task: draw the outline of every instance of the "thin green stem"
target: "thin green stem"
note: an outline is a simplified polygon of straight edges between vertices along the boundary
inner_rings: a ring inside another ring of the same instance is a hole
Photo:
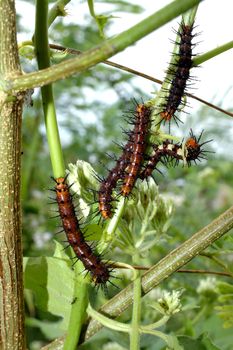
[[[55,106],[54,102],[53,95],[52,85],[47,85],[41,88],[41,89],[46,130],[49,146],[51,160],[53,172],[55,178],[62,177],[65,175],[65,169],[63,156],[61,146],[59,132],[57,122]],[[48,17],[48,0],[37,0],[36,5],[36,16],[35,37],[34,35],[35,43],[35,48],[38,65],[39,69],[43,69],[50,66],[50,61],[48,39],[48,25],[47,21]]]
[[[191,322],[193,326],[197,324],[201,317],[205,314],[209,307],[209,305],[204,305],[194,318],[191,321]]]
[[[76,263],[75,268],[75,273],[76,277],[74,283],[74,301],[71,308],[71,311],[67,334],[64,345],[64,350],[73,350],[77,349],[77,346],[79,339],[83,323],[86,317],[86,310],[88,305],[88,301],[87,292],[88,284],[83,279],[80,284],[80,271]]]
[[[118,226],[118,223],[122,215],[124,210],[124,206],[125,202],[123,196],[119,201],[114,215],[109,224],[105,230],[102,236],[101,242],[99,243],[98,248],[101,251],[105,251],[110,243],[112,243],[114,239],[114,235],[116,230]]]
[[[193,24],[195,20],[196,15],[198,8],[198,6],[193,7],[190,11],[186,12],[188,13],[183,14],[182,19],[185,23],[189,23]]]
[[[140,327],[146,330],[151,330],[159,328],[163,326],[167,323],[170,318],[170,316],[166,316],[166,315],[164,316],[158,321],[154,323]]]
[[[231,42],[226,43],[207,52],[202,55],[200,55],[193,59],[193,66],[197,66],[210,59],[220,54],[221,54],[226,51],[233,48],[233,41],[229,41]]]
[[[154,330],[147,330],[143,328],[145,327],[141,327],[141,332],[145,334],[149,334],[160,338],[164,340],[164,341],[167,345],[167,349],[170,349],[183,350],[184,348],[180,346],[176,337],[172,335],[167,335],[164,333],[160,331]]]
[[[27,74],[21,77],[17,77],[7,82],[3,83],[5,91],[14,90],[23,90],[34,87],[43,86],[49,83],[62,79],[75,73],[81,72],[123,50],[137,41],[165,24],[171,20],[199,3],[199,0],[176,0],[134,26],[111,39],[105,41],[100,45],[90,50],[75,58],[70,59],[38,72]]]
[[[140,334],[139,330],[141,318],[141,281],[140,274],[137,270],[137,278],[133,281],[134,286],[133,293],[133,303],[132,322],[132,326],[130,334],[130,350],[139,350],[140,348]]]
[[[58,16],[62,16],[63,17],[67,15],[66,11],[65,10],[65,6],[72,0],[58,0],[49,11],[48,16],[48,28],[53,23]]]
[[[41,88],[42,93],[43,107],[44,112],[46,129],[48,140],[53,171],[54,177],[64,177],[65,173],[65,169],[58,128],[56,116],[55,103],[54,105],[52,86],[48,85]],[[65,350],[71,350],[76,349],[85,315],[85,311],[87,306],[87,285],[85,282],[81,284],[77,277],[74,286],[74,293],[75,301],[72,306],[68,331],[64,346]],[[37,0],[36,5],[36,24],[34,40],[35,38],[35,46],[39,69],[42,69],[50,66],[48,39],[48,27],[47,23],[48,5],[48,0]]]
[[[144,73],[114,62],[107,60],[106,60],[101,63],[103,63],[121,70],[128,72],[146,79],[152,81],[161,85],[163,81],[154,77],[148,75]],[[233,48],[231,44],[233,42],[229,42],[229,43],[224,44],[225,50],[221,52],[221,51],[216,52],[217,49],[216,48],[208,52],[214,52],[217,54],[213,55],[209,55],[209,53],[206,53],[197,57],[193,59],[194,64],[192,65],[196,66],[214,57],[215,57],[223,52]],[[189,93],[186,93],[187,96],[198,101],[231,117],[233,117],[233,113],[229,111],[223,109],[209,102]],[[64,51],[68,51],[66,52],[75,55],[80,55],[82,52],[78,50],[71,48],[64,47],[60,45],[54,44],[49,44],[50,48],[57,50]],[[32,41],[27,41],[20,43],[18,47],[21,48],[25,46],[33,46],[33,45]],[[200,61],[199,59],[200,56]]]
[[[138,71],[120,64],[107,60],[106,60],[101,63],[103,63],[116,68],[133,74],[141,77],[159,84],[163,83],[164,82],[156,78],[143,73],[143,72]],[[202,103],[221,112],[230,116],[233,117],[233,113],[232,113],[204,100],[197,96],[193,95],[189,93],[186,93],[187,96],[197,100]],[[66,52],[75,55],[80,55],[82,52],[78,50],[71,48],[67,48],[59,45],[53,44],[49,44],[50,48],[57,50],[64,51],[68,51]],[[194,66],[198,65],[195,62],[199,59],[199,55],[197,57],[193,59],[194,63]],[[213,57],[206,57],[205,60],[209,60]],[[229,47],[228,45],[228,50],[231,49],[230,45]],[[23,46],[24,42],[20,45]],[[201,63],[205,62],[204,61],[204,59],[203,62],[199,62]],[[32,44],[27,44],[30,45]],[[229,44],[224,44],[227,45]]]
[[[101,314],[92,308],[90,304],[89,303],[87,310],[88,314],[94,319],[101,323],[103,325],[110,329],[115,330],[126,333],[129,333],[131,328],[131,326],[127,324],[122,323],[118,321],[112,320]]]

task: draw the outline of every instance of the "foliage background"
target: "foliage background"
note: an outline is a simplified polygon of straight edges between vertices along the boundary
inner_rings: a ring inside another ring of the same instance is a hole
[[[54,92],[66,164],[76,162],[77,158],[90,162],[100,175],[104,175],[105,170],[101,162],[110,167],[110,160],[104,152],[115,153],[119,151],[112,141],[123,142],[121,127],[125,125],[122,116],[132,98],[147,100],[150,96],[145,93],[138,79],[120,71],[103,65],[99,65],[84,73],[54,84]],[[172,167],[163,169],[164,176],[156,174],[159,190],[165,197],[173,200],[175,209],[167,235],[163,236],[156,246],[152,248],[141,264],[149,266],[155,263],[169,251],[208,223],[232,204],[233,193],[232,162],[232,152],[224,152],[231,142],[230,127],[232,120],[200,104],[198,112],[190,111],[193,123],[198,131],[205,128],[205,139],[214,138],[212,146],[216,153],[208,155],[208,160],[190,168]],[[48,189],[53,186],[50,176],[51,168],[43,122],[40,98],[37,89],[33,95],[33,107],[29,105],[25,108],[23,124],[23,155],[22,194],[24,217],[23,235],[24,245],[24,257],[52,256],[54,249],[53,237],[58,221],[51,218],[52,214],[48,202],[49,193]],[[202,275],[175,274],[143,301],[145,303],[157,298],[163,289],[171,290],[175,289],[184,290],[182,298],[183,311],[172,318],[165,327],[164,332],[182,335],[185,348],[197,349],[197,338],[206,332],[213,343],[209,348],[201,340],[198,349],[215,349],[214,344],[221,350],[230,350],[233,342],[232,327],[232,319],[227,312],[223,319],[215,307],[227,305],[227,311],[232,306],[231,298],[223,298],[223,294],[232,295],[228,288],[232,285],[232,278],[222,277],[209,278]],[[52,339],[62,334],[58,326],[59,318],[43,311],[35,306],[33,296],[27,289],[25,293],[27,318],[28,344],[29,349],[38,349]],[[62,19],[57,19],[50,32],[50,41],[64,46],[85,50],[101,41],[95,22],[88,14],[83,25],[64,24]],[[232,239],[229,233],[208,250],[226,266],[219,267],[219,261],[201,256],[195,259],[187,268],[212,270],[226,270],[232,274]],[[108,330],[103,330],[95,337],[95,341],[82,347],[84,349],[114,348],[114,341],[124,348],[128,348],[128,338]],[[112,14],[119,7],[124,11],[135,13],[143,11],[143,7],[120,1],[110,1]],[[149,336],[143,336],[141,344],[142,349],[159,349],[163,349],[164,345],[161,341]],[[28,71],[36,68],[35,61],[22,58],[23,70]],[[147,307],[142,322],[153,322],[154,318],[153,312]],[[190,127],[189,116],[183,115],[184,124],[180,128],[185,134]],[[98,296],[100,300],[96,301],[96,293],[91,296],[96,304],[104,303],[104,295]],[[122,262],[125,255],[117,252],[112,259]],[[26,25],[19,19],[19,31],[27,30]],[[120,320],[127,322],[130,318],[130,309]],[[207,289],[200,289],[202,279],[207,280]],[[56,53],[52,59],[55,63],[63,57]],[[119,283],[121,288],[127,284],[127,276]],[[221,281],[230,285],[221,288],[217,283]],[[172,128],[173,135],[177,132],[176,127]],[[108,99],[100,97],[110,94]],[[228,254],[220,255],[225,249]],[[157,88],[151,83],[151,90]],[[110,289],[110,296],[116,292]],[[109,20],[107,27],[112,24]]]

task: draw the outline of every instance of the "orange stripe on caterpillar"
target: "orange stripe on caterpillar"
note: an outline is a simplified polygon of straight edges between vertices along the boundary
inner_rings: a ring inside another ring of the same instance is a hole
[[[151,111],[151,109],[143,104],[136,104],[136,112],[130,120],[130,123],[134,125],[133,130],[125,133],[129,136],[128,141],[124,147],[122,147],[123,152],[119,159],[116,162],[115,167],[110,170],[107,177],[102,180],[101,183],[98,195],[99,211],[104,219],[112,218],[113,208],[112,202],[114,201],[113,194],[113,190],[116,189],[118,181],[123,179],[123,184],[121,190],[121,194],[124,196],[128,196],[131,192],[137,177],[139,170],[144,159],[144,154],[147,144],[146,139],[148,135]]]
[[[134,128],[131,134],[133,139],[132,150],[131,148],[132,153],[130,157],[129,164],[126,170],[125,175],[123,179],[123,184],[121,188],[121,196],[128,197],[131,193],[137,179],[142,167],[142,165],[145,159],[145,152],[148,145],[147,139],[149,134],[149,128],[151,120],[151,108],[143,104],[138,104],[136,108],[135,123]]]

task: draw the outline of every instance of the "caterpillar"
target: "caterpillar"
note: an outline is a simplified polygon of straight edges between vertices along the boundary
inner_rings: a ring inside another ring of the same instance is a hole
[[[206,159],[205,154],[208,153],[213,153],[212,151],[204,150],[203,150],[202,146],[210,142],[212,142],[212,139],[204,142],[200,143],[204,130],[203,129],[198,138],[194,135],[192,128],[190,131],[190,136],[186,141],[185,145],[187,150],[187,153],[186,160],[189,166],[190,166],[192,161],[194,161],[196,164],[197,159],[199,161],[202,159]]]
[[[107,219],[112,217],[113,212],[113,208],[112,203],[114,199],[112,195],[113,190],[116,188],[118,180],[121,179],[124,175],[125,168],[127,167],[129,161],[129,157],[131,152],[131,143],[132,141],[130,140],[123,149],[123,153],[120,158],[116,161],[116,164],[114,168],[110,170],[108,176],[102,180],[98,194],[99,210],[99,211],[104,219]]]
[[[114,189],[116,189],[118,181],[122,179],[123,183],[121,189],[120,194],[127,197],[131,192],[144,159],[144,153],[147,146],[146,138],[148,137],[151,109],[143,104],[136,103],[136,112],[129,122],[135,126],[132,131],[125,132],[129,138],[125,146],[122,147],[122,154],[116,162],[116,164],[114,168],[110,170],[108,176],[102,180],[98,194],[99,211],[104,219],[112,218],[113,208],[112,203],[115,199],[112,194]]]
[[[72,195],[70,194],[69,187],[66,182],[66,177],[55,178],[54,180],[56,184],[55,187],[56,199],[58,206],[59,212],[61,219],[63,228],[65,232],[68,242],[72,248],[76,256],[83,264],[86,270],[90,272],[93,281],[96,286],[101,285],[105,285],[109,280],[111,271],[109,265],[101,261],[100,256],[93,252],[91,246],[86,243],[84,235],[81,230],[78,219],[77,219],[74,206],[72,199]]]
[[[160,145],[155,144],[152,146],[153,150],[153,155],[149,157],[147,164],[144,169],[140,172],[139,177],[142,181],[143,180],[151,176],[153,171],[155,170],[157,165],[163,158],[168,159],[168,158],[175,159],[178,161],[183,158],[182,157],[182,145],[180,144],[173,144],[171,141],[167,140]]]
[[[134,186],[139,174],[145,159],[145,152],[148,145],[147,139],[149,134],[149,128],[151,120],[151,108],[143,104],[138,104],[136,108],[136,117],[134,129],[131,133],[133,140],[131,154],[128,167],[126,168],[125,175],[123,179],[123,183],[121,189],[121,195],[125,197],[129,196]]]
[[[192,129],[190,131],[190,137],[186,140],[185,145],[185,152],[183,152],[182,148],[182,144],[175,144],[168,140],[164,141],[161,145],[153,144],[153,155],[149,157],[147,164],[144,169],[140,172],[139,177],[142,180],[146,179],[153,174],[152,173],[156,168],[157,164],[164,159],[168,161],[169,160],[173,161],[175,159],[177,163],[184,158],[183,154],[186,153],[185,155],[185,159],[189,167],[193,160],[196,164],[196,160],[205,159],[205,154],[211,151],[203,150],[202,146],[207,143],[211,142],[213,140],[209,140],[202,143],[200,142],[203,132],[203,130],[198,138],[194,135]]]
[[[180,39],[178,43],[179,47],[178,53],[173,54],[178,57],[176,63],[171,63],[167,71],[172,77],[165,80],[170,84],[170,88],[168,92],[168,96],[166,98],[166,102],[161,106],[163,111],[160,111],[161,121],[168,121],[170,122],[172,118],[178,119],[175,115],[175,111],[180,111],[179,107],[182,102],[182,99],[185,93],[187,82],[190,77],[190,70],[192,66],[192,45],[192,39],[195,35],[192,34],[193,29],[193,25],[186,25],[183,21],[180,26],[180,29],[177,33]]]

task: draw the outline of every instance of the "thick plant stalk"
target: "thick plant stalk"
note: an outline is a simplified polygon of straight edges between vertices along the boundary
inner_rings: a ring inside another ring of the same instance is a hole
[[[25,349],[24,332],[23,280],[22,263],[21,230],[20,197],[20,179],[21,137],[21,121],[23,94],[7,95],[0,90],[0,346],[1,350],[18,349]],[[15,10],[15,5],[13,0],[0,0],[0,75],[3,80],[9,79],[20,75],[20,69],[16,38],[16,30],[15,25],[16,21]]]

